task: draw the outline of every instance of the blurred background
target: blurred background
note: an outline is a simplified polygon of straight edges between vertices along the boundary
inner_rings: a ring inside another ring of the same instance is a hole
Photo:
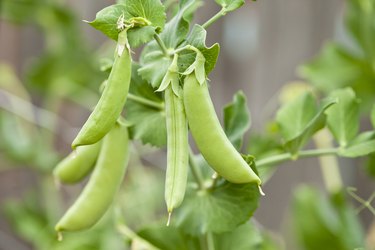
[[[75,235],[63,245],[53,245],[54,233],[50,228],[79,192],[82,186],[65,187],[58,192],[51,177],[51,172],[58,160],[70,152],[70,143],[99,97],[98,88],[107,75],[100,71],[102,57],[112,53],[114,43],[81,20],[94,20],[96,12],[116,1],[68,0],[51,1],[43,0],[0,0],[0,214],[0,250],[55,249],[122,249],[123,239],[117,237],[109,219],[90,232],[90,240]],[[244,7],[226,16],[208,28],[208,45],[219,41],[221,49],[217,66],[211,74],[211,95],[218,113],[225,104],[231,101],[234,93],[241,88],[248,98],[248,106],[251,111],[252,125],[251,134],[262,133],[279,106],[279,94],[285,84],[297,81],[306,81],[300,66],[316,57],[327,43],[334,41],[354,51],[359,50],[345,28],[345,15],[348,4],[342,0],[300,0],[260,1],[248,2]],[[303,183],[315,185],[318,189],[324,190],[318,159],[301,159],[294,163],[282,164],[264,187],[266,196],[261,198],[261,203],[255,215],[256,220],[265,228],[276,234],[287,249],[298,249],[288,228],[292,195],[297,186]],[[141,221],[146,221],[163,211],[163,166],[166,156],[155,153],[156,149],[135,145],[138,151],[157,157],[152,164],[162,166],[157,169],[135,155],[130,165],[130,172],[126,190],[121,196],[124,201],[124,211],[134,210],[128,225],[136,225]],[[358,195],[366,199],[372,195],[375,189],[374,181],[364,170],[365,160],[339,160],[345,186],[356,186]],[[196,23],[203,23],[220,9],[214,2],[206,0],[196,16]],[[368,208],[358,214],[367,232],[373,230],[374,216]],[[160,189],[160,195],[146,194],[151,185],[156,190]],[[156,208],[153,212],[143,209],[147,201]],[[363,119],[362,129],[370,128],[369,120]],[[136,178],[142,178],[148,183],[147,187],[140,185]],[[145,197],[143,201],[136,201],[140,194]],[[369,98],[374,98],[373,86]],[[362,205],[353,201],[354,206]]]

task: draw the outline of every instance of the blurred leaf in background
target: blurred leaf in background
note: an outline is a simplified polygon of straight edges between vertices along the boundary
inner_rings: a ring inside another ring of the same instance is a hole
[[[356,50],[344,46],[337,42],[331,42],[325,45],[318,56],[310,62],[299,67],[299,73],[302,77],[322,91],[328,93],[336,89],[351,86],[357,95],[363,102],[361,106],[361,111],[368,111],[373,104],[373,98],[375,94],[375,84],[373,84],[375,80],[375,46],[373,42],[375,34],[375,0],[360,1],[356,0],[348,0],[346,10],[346,29],[355,42]]]
[[[344,193],[339,193],[335,194],[328,198],[314,188],[309,186],[300,186],[295,192],[295,196],[293,202],[291,214],[293,217],[295,232],[300,241],[300,246],[307,250],[326,249],[348,250],[357,249],[365,249],[364,233],[355,211],[351,207],[347,202]]]

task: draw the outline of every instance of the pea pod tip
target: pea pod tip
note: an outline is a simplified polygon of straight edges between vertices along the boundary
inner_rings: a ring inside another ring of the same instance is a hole
[[[260,191],[261,196],[265,196],[265,194],[262,189],[260,185],[258,185],[259,193]]]
[[[60,243],[63,239],[63,235],[61,231],[57,231],[57,239]]]
[[[172,212],[171,210],[169,213],[168,211],[168,219],[166,225],[167,226],[171,225],[170,224]]]

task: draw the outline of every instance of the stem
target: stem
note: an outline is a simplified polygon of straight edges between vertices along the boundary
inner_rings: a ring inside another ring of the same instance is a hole
[[[168,57],[170,56],[168,50],[165,45],[164,43],[158,34],[156,34],[155,33],[154,38],[158,44],[162,51],[164,55]]]
[[[214,242],[213,235],[211,232],[207,232],[206,235],[207,250],[215,250],[215,246]]]
[[[337,159],[337,156],[323,156],[319,157],[320,165],[323,178],[325,185],[329,193],[334,194],[340,191],[343,187],[342,180]],[[331,133],[329,133],[327,129],[323,129],[323,130],[316,134],[313,138],[317,148],[323,150],[329,148],[333,146]]]
[[[197,53],[201,52],[195,47],[191,45],[187,45],[183,47],[177,49],[172,52],[172,55],[177,54],[185,50],[191,50]]]
[[[212,178],[212,182],[209,188],[207,189],[214,189],[218,181],[221,177],[215,172],[215,178]]]
[[[129,93],[128,94],[128,99],[139,103],[156,109],[164,110],[164,104],[149,100],[145,98]]]
[[[222,9],[207,21],[201,26],[205,29],[206,29],[212,24],[222,17],[223,16],[225,16],[227,12],[226,12],[225,8],[222,8]]]
[[[357,214],[362,210],[365,208],[369,209],[370,212],[374,215],[375,215],[375,210],[371,205],[372,200],[375,198],[375,192],[373,193],[372,194],[368,200],[365,200],[360,197],[353,192],[356,190],[350,189],[348,187],[348,192],[352,197],[353,198],[357,201],[362,204],[359,208],[356,209]]]
[[[189,153],[189,165],[192,172],[193,176],[196,181],[198,185],[200,190],[204,190],[205,189],[204,185],[204,181],[200,170],[194,158],[194,154],[190,148]]]
[[[142,243],[149,248],[146,249],[155,250],[160,250],[160,249],[156,247],[149,242],[139,236],[128,227],[126,225],[122,224],[121,224],[117,226],[117,230],[123,235],[133,241],[135,240]]]
[[[292,154],[288,153],[272,156],[256,161],[256,164],[258,167],[261,166],[280,163],[285,162],[291,160],[295,160]],[[338,148],[329,148],[325,149],[317,149],[301,151],[298,154],[298,158],[306,158],[319,156],[328,155],[337,155],[337,154],[339,150]]]

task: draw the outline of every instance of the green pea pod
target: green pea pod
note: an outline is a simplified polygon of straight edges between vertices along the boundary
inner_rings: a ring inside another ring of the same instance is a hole
[[[62,183],[68,184],[72,184],[76,183],[80,181],[88,175],[93,168],[98,157],[101,145],[101,141],[94,144],[82,146],[78,148],[73,152],[71,153],[59,163],[56,167],[53,172],[55,179]]]
[[[179,206],[182,202],[185,194],[188,172],[188,130],[182,97],[177,96],[174,92],[171,85],[165,90],[166,126],[167,124],[167,167],[165,187],[165,199],[169,215],[171,215],[173,209]]]
[[[120,33],[117,47],[117,51],[112,69],[107,82],[107,85],[98,103],[72,144],[72,148],[74,149],[78,146],[83,145],[93,144],[97,142],[107,134],[121,114],[124,105],[128,94],[131,75],[131,56],[127,40],[126,29]]]
[[[234,183],[247,183],[254,182],[260,185],[261,181],[234,147],[227,137],[221,126],[209,94],[207,83],[200,84],[196,78],[194,73],[193,73],[185,77],[184,84],[183,95],[185,110],[190,130],[198,148],[211,167],[221,176],[227,180]]]
[[[115,195],[118,190],[123,179],[128,162],[128,134],[127,127],[121,123],[116,123],[108,134],[104,137],[98,159],[92,175],[86,186],[74,204],[69,209],[56,225],[55,230],[59,233],[63,231],[74,231],[87,229],[94,225],[104,214],[112,203]]]

